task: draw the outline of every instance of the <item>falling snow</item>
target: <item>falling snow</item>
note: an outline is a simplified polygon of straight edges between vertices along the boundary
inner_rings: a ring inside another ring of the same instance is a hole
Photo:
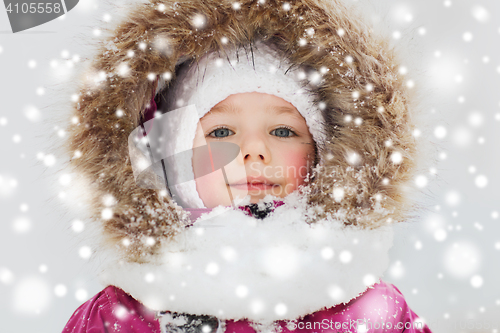
[[[487,186],[488,182],[488,180],[486,176],[482,175],[478,175],[475,179],[475,185],[479,188],[483,188]]]
[[[4,197],[8,197],[12,195],[17,187],[18,185],[18,181],[10,176],[6,175],[1,175],[0,173],[0,196]]]
[[[14,288],[13,293],[13,306],[15,311],[22,314],[31,315],[37,315],[46,310],[51,302],[51,292],[48,284],[44,279],[37,277],[26,277],[19,281]]]
[[[90,247],[88,246],[83,246],[78,250],[79,255],[81,258],[86,260],[90,258],[92,254],[92,251]]]
[[[9,269],[4,267],[0,267],[0,282],[6,285],[9,285],[13,283],[14,281],[14,275]]]
[[[439,126],[435,128],[434,133],[434,134],[437,138],[442,139],[446,137],[447,131],[445,127],[443,126]]]
[[[75,296],[76,300],[80,301],[78,302],[83,302],[87,300],[88,296],[88,291],[86,289],[80,288],[77,291],[76,289]]]
[[[475,244],[469,242],[462,241],[456,242],[448,246],[443,256],[444,266],[448,272],[448,273],[457,278],[462,278],[469,277],[478,271],[481,265],[482,259],[481,252]]]
[[[13,229],[16,233],[25,233],[29,232],[32,226],[31,220],[26,217],[19,217],[15,219],[12,225]]]
[[[54,287],[54,294],[58,297],[64,297],[67,293],[67,288],[66,286],[62,284],[59,284]]]
[[[487,23],[485,22],[489,21],[490,15],[489,11],[485,8],[481,6],[477,5],[473,7],[471,12],[473,17],[478,21],[482,23]]]
[[[470,32],[465,32],[463,35],[463,40],[466,42],[471,42],[473,39],[473,34]]]
[[[404,277],[405,273],[405,269],[401,261],[396,261],[395,263],[390,266],[388,271],[391,277],[395,279],[400,279]]]
[[[500,30],[493,14],[500,12],[498,2],[469,2],[462,0],[448,0],[399,3],[387,0],[377,2],[357,0],[375,9],[388,27],[387,34],[394,46],[412,39],[411,50],[417,49],[418,56],[403,57],[403,63],[395,69],[401,77],[405,89],[414,89],[424,105],[418,111],[424,119],[412,132],[415,141],[430,139],[437,150],[423,153],[432,162],[431,166],[418,170],[410,185],[425,196],[425,209],[417,220],[405,224],[407,229],[397,237],[385,279],[398,286],[424,315],[427,322],[463,318],[492,319],[500,305],[496,263],[500,254],[498,189],[500,180],[497,169],[500,161],[495,149],[500,139],[500,100],[495,89],[500,73],[500,53],[493,46],[500,36]],[[8,88],[0,113],[0,134],[3,146],[0,170],[0,199],[4,224],[1,241],[12,251],[0,265],[0,289],[6,297],[1,300],[6,315],[37,316],[36,327],[25,325],[31,332],[42,327],[48,331],[60,329],[66,319],[54,310],[61,307],[74,309],[97,292],[99,287],[81,271],[82,262],[91,261],[95,248],[91,243],[64,243],[90,231],[90,222],[80,213],[62,217],[50,203],[67,197],[67,191],[78,184],[75,175],[57,171],[64,162],[43,140],[46,122],[55,117],[66,117],[62,109],[46,107],[60,101],[80,103],[85,96],[55,90],[71,83],[70,78],[81,65],[88,52],[80,47],[81,41],[63,43],[57,34],[45,34],[45,44],[34,53],[26,46],[35,45],[42,35],[24,34],[22,40],[1,40],[0,57],[13,68],[4,67],[10,77],[23,77],[22,84],[10,80],[3,85]],[[134,75],[130,66],[138,55],[151,49],[169,50],[168,40],[149,40],[140,43],[124,53],[121,63],[105,72],[93,73],[89,80],[97,87],[114,75],[123,79]],[[293,248],[276,246],[267,252],[264,261],[267,274],[284,279],[298,272],[297,264],[300,260]],[[109,28],[119,17],[95,0],[81,1],[74,11],[75,24],[82,24],[94,18],[104,21]],[[247,301],[254,314],[270,311],[283,316],[290,310],[290,304],[277,303],[268,308],[261,299],[253,299],[251,286],[239,282],[228,290],[237,298]],[[236,246],[224,246],[213,260],[205,263],[202,269],[208,277],[220,278],[224,264],[237,264],[244,255]],[[316,250],[314,257],[327,265],[336,261],[348,266],[356,261],[355,252],[324,245]],[[398,142],[388,138],[383,144],[392,167],[404,167],[408,156]],[[118,203],[112,195],[103,193],[101,217],[106,220],[113,218]],[[307,28],[297,40],[297,46],[308,48],[319,33],[318,28]],[[362,126],[369,120],[352,111],[341,119],[343,126]],[[317,68],[317,72],[302,74],[313,83],[319,85],[332,73],[326,68]],[[366,81],[359,85],[350,97],[357,100],[378,87]],[[333,281],[324,292],[334,301],[343,299],[345,291]],[[363,151],[351,151],[344,157],[353,167],[363,165]],[[203,30],[210,22],[200,13],[189,20],[193,29]],[[330,195],[332,201],[339,203],[345,200],[345,188],[336,186]],[[65,128],[49,129],[56,140],[64,140],[70,134]],[[75,27],[62,17],[53,28],[58,32]],[[92,26],[87,33],[94,39],[102,38],[105,29]],[[150,73],[150,80],[160,77],[169,82],[175,75],[171,72]],[[117,121],[127,120],[129,115],[124,108],[113,110]],[[358,62],[357,55],[343,54],[344,65]],[[336,38],[350,38],[352,32],[339,27]],[[67,120],[77,127],[85,123],[82,115]],[[280,11],[293,13],[292,2],[283,2]],[[147,283],[157,282],[157,276],[150,272],[142,277]],[[240,2],[230,2],[234,11],[242,11]],[[169,9],[163,4],[157,4],[158,15]],[[373,283],[373,275],[363,275],[364,283]],[[156,240],[145,237],[143,242],[152,247]],[[385,117],[389,111],[379,106],[380,117]],[[219,38],[222,44],[229,44],[229,36]],[[386,178],[381,183],[390,187],[393,180]],[[122,245],[130,246],[132,239],[122,239]],[[73,158],[86,158],[78,149]],[[358,326],[358,333],[369,331],[366,327]],[[172,258],[171,264],[175,266],[180,259]],[[328,107],[325,103],[318,105],[322,110]],[[111,42],[109,52],[117,47]],[[118,308],[117,315],[127,315]],[[71,275],[58,273],[71,270]],[[267,6],[263,0],[258,5]]]
[[[472,286],[472,287],[476,288],[480,288],[483,284],[483,279],[480,275],[476,275],[471,278],[470,282]]]

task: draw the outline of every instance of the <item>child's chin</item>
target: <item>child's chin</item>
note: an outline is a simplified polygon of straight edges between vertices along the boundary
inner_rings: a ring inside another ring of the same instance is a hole
[[[264,196],[257,196],[259,197],[253,196],[251,196],[250,203],[255,204],[253,203],[257,203],[264,198],[262,197]]]
[[[257,203],[263,199],[268,195],[272,195],[274,197],[282,197],[277,195],[269,193],[270,194],[265,193],[267,194],[263,194],[256,196],[251,196],[250,201],[251,204]]]

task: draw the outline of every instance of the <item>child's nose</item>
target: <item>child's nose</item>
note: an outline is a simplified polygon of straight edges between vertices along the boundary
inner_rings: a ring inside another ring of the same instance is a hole
[[[247,162],[254,162],[256,161],[265,163],[269,163],[271,160],[271,153],[264,139],[259,137],[247,137],[240,146],[242,154],[244,157],[245,164]]]

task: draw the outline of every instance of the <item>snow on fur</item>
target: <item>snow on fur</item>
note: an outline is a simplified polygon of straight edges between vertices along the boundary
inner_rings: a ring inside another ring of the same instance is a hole
[[[345,225],[339,220],[325,219],[313,224],[305,223],[305,215],[310,213],[304,199],[295,192],[285,199],[285,204],[279,207],[268,217],[263,220],[258,220],[230,207],[218,207],[210,213],[200,217],[195,224],[163,246],[155,261],[150,263],[134,263],[117,260],[109,263],[101,276],[102,282],[122,288],[151,309],[202,315],[212,315],[222,319],[236,319],[247,318],[258,323],[268,323],[280,319],[296,319],[315,311],[341,303],[345,303],[364,292],[370,286],[377,282],[388,265],[387,253],[392,244],[393,231],[390,226],[380,227],[375,231]]]
[[[158,191],[141,188],[135,183],[127,147],[128,135],[139,125],[145,109],[156,89],[157,79],[175,80],[175,67],[186,60],[199,58],[208,52],[221,52],[239,45],[248,47],[258,39],[271,43],[293,63],[307,65],[323,76],[315,91],[324,116],[327,140],[318,150],[321,160],[307,194],[309,204],[318,208],[317,220],[333,216],[359,228],[375,229],[386,224],[403,221],[412,207],[407,189],[414,175],[418,144],[412,134],[414,126],[410,112],[410,95],[398,70],[399,63],[386,41],[374,34],[361,18],[339,0],[291,0],[286,11],[283,7],[284,2],[277,0],[258,1],[242,0],[237,11],[231,1],[209,0],[154,0],[145,3],[140,1],[111,29],[103,28],[103,35],[109,34],[88,66],[89,70],[80,80],[79,97],[68,120],[75,118],[77,122],[68,126],[66,147],[70,156],[80,156],[69,161],[69,167],[82,179],[87,180],[93,189],[93,198],[86,201],[91,219],[102,225],[104,240],[101,247],[118,247],[127,262],[144,262],[149,255],[161,254],[161,247],[172,239],[182,237],[184,213],[172,199]],[[117,203],[103,216],[106,207],[101,198],[112,194]],[[192,20],[203,16],[205,25],[199,26]],[[391,158],[395,152],[401,156],[395,164]],[[361,121],[345,121],[351,118]]]

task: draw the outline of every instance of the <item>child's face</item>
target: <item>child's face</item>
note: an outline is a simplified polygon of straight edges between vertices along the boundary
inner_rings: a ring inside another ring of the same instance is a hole
[[[237,144],[241,149],[240,155],[224,168],[227,176],[227,184],[221,170],[199,177],[195,174],[197,190],[206,207],[211,208],[220,205],[231,205],[230,193],[233,198],[250,195],[251,203],[255,203],[269,194],[279,197],[284,197],[295,190],[303,183],[313,161],[315,152],[314,143],[305,120],[292,104],[276,96],[262,93],[252,92],[231,95],[213,107],[199,122],[194,142],[194,147],[217,141]],[[196,160],[196,149],[192,160]]]

